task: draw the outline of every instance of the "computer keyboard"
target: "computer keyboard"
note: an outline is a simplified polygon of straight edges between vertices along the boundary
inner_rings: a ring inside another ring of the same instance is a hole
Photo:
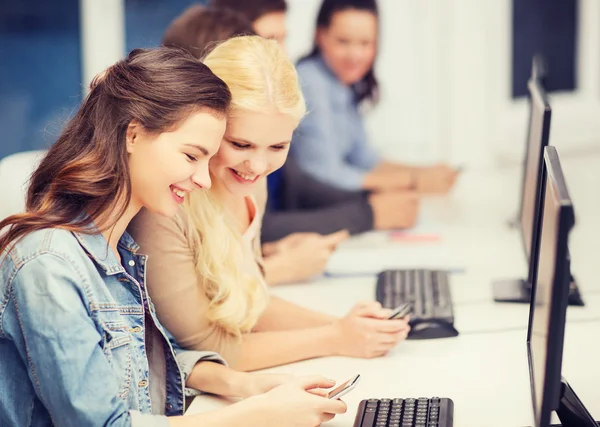
[[[355,418],[354,427],[453,427],[453,403],[452,399],[435,397],[431,398],[421,398],[370,399],[361,401]]]
[[[458,335],[458,331],[454,327],[454,319],[453,308],[449,286],[448,273],[445,271],[421,269],[405,269],[401,270],[387,270],[380,273],[377,278],[376,297],[383,307],[393,309],[403,303],[410,302],[413,306],[410,323],[411,329],[407,339],[427,339],[453,337]]]

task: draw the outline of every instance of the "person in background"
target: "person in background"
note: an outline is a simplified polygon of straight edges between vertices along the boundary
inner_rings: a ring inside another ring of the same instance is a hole
[[[356,191],[344,190],[314,178],[311,174],[304,172],[292,158],[288,157],[283,167],[268,176],[268,200],[263,220],[262,237],[265,253],[274,253],[290,245],[310,249],[311,241],[319,240],[318,234],[325,235],[345,228],[352,235],[371,230],[405,229],[415,225],[419,209],[419,200],[416,192],[402,191],[392,191],[372,193],[360,190]],[[251,30],[262,37],[274,39],[283,46],[287,32],[286,19],[287,3],[283,0],[211,0],[210,5],[216,10],[228,9],[246,17],[244,24],[228,16],[225,20],[229,29],[221,34],[215,34],[211,41],[222,40],[237,34],[246,33]],[[209,28],[201,27],[200,20],[196,19],[191,8],[181,16],[181,25],[171,25],[173,33],[187,33],[191,39],[187,43],[192,51],[198,50],[198,46],[206,46],[204,37],[211,32]],[[290,235],[288,240],[277,241]]]
[[[232,37],[217,45],[202,61],[231,88],[232,97],[227,126],[219,151],[210,162],[212,189],[194,191],[174,218],[166,218],[143,209],[132,222],[129,230],[152,260],[147,284],[161,321],[180,345],[186,348],[218,351],[231,366],[244,371],[264,368],[322,356],[337,355],[360,357],[383,356],[408,334],[408,319],[388,320],[390,312],[374,302],[357,305],[342,319],[311,310],[269,295],[266,282],[271,271],[263,261],[259,248],[260,223],[266,190],[265,176],[285,162],[292,134],[306,111],[294,66],[276,42],[256,36]],[[227,261],[217,263],[215,257]]]
[[[310,114],[303,121],[295,134],[291,155],[303,169],[322,181],[343,189],[381,191],[404,189],[413,190],[423,193],[447,193],[453,185],[458,172],[446,165],[438,165],[431,167],[414,167],[385,161],[368,142],[363,118],[360,112],[361,105],[367,103],[375,106],[379,98],[378,85],[374,69],[378,43],[378,8],[375,0],[323,0],[318,13],[314,46],[311,52],[299,61],[297,67]]]
[[[234,10],[244,17],[251,25],[254,32],[262,37],[275,40],[283,48],[285,45],[285,40],[287,36],[286,16],[287,8],[287,4],[285,0],[209,0],[208,4],[213,8],[218,9],[227,9]]]
[[[231,94],[225,83],[192,56],[180,50],[162,48],[151,50],[137,49],[93,80],[90,93],[33,173],[27,195],[26,212],[0,220],[0,389],[0,426],[50,425],[73,426],[157,427],[271,425],[312,427],[346,410],[344,403],[324,398],[317,388],[333,386],[332,382],[318,376],[290,381],[284,376],[252,375],[231,370],[217,353],[184,350],[173,344],[155,314],[151,298],[146,294],[147,267],[154,262],[138,252],[137,244],[125,231],[129,222],[142,207],[160,215],[173,216],[193,188],[209,187],[208,161],[218,149],[225,129]],[[196,394],[200,391],[249,399],[222,409],[184,417],[184,393]]]

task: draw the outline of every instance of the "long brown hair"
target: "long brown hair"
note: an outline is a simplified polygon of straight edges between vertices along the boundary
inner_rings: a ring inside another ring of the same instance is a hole
[[[126,131],[131,121],[136,121],[148,132],[159,133],[169,130],[193,111],[205,109],[216,115],[226,115],[232,97],[227,85],[203,64],[182,49],[162,48],[153,49],[137,49],[93,80],[90,92],[75,115],[68,123],[58,139],[51,147],[31,178],[26,201],[26,212],[8,217],[0,222],[0,252],[29,233],[46,228],[58,228],[89,233],[89,226],[94,221],[100,232],[109,229],[124,212],[131,197],[131,187],[126,146]]]

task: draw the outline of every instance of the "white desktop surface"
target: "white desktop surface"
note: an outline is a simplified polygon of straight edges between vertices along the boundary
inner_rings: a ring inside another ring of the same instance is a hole
[[[352,426],[358,403],[363,399],[374,397],[450,397],[454,402],[454,426],[532,426],[533,419],[526,349],[526,334],[529,307],[525,304],[499,304],[492,301],[492,279],[524,277],[527,269],[519,232],[506,224],[518,209],[520,175],[518,167],[499,171],[465,171],[451,196],[423,200],[423,220],[414,235],[436,234],[440,239],[432,242],[390,241],[386,233],[369,233],[353,238],[338,249],[327,268],[333,273],[352,274],[346,277],[318,278],[312,282],[275,287],[272,293],[304,306],[336,315],[344,315],[357,300],[374,300],[375,272],[384,268],[421,267],[438,267],[463,270],[450,276],[456,327],[460,334],[457,338],[403,342],[385,358],[370,360],[344,358],[320,358],[276,368],[267,371],[300,374],[319,373],[342,382],[358,372],[363,377],[356,389],[344,398],[348,405],[348,413],[327,424],[332,427]],[[600,365],[597,360],[600,349],[600,278],[597,259],[600,255],[600,192],[596,183],[600,183],[600,155],[581,158],[573,157],[561,160],[575,209],[577,223],[569,239],[573,273],[579,284],[586,307],[569,307],[562,373],[594,416],[600,420],[600,402],[596,388],[600,381]],[[223,399],[200,395],[192,404],[187,413],[204,411],[226,404]]]
[[[336,357],[315,359],[267,370],[264,372],[283,372],[301,375],[319,373],[342,382],[357,373],[361,373],[361,380],[354,391],[343,397],[348,406],[348,412],[325,425],[332,427],[352,427],[359,401],[367,398],[438,396],[451,398],[454,403],[454,427],[505,427],[532,426],[533,418],[526,351],[526,331],[512,331],[498,334],[467,335],[441,340],[408,341],[383,358],[369,360]],[[600,366],[597,362],[597,352],[600,342],[600,334],[589,336],[590,329],[598,331],[599,324],[573,324],[567,326],[563,366],[563,374],[590,411],[598,418],[600,414],[600,402],[597,398],[597,381],[600,377]],[[188,413],[195,413],[217,408],[226,405],[225,401],[215,397],[201,396],[188,408]]]

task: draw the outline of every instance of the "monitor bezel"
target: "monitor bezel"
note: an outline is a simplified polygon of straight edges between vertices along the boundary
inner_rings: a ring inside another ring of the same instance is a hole
[[[542,174],[544,159],[544,149],[548,146],[549,141],[552,111],[549,102],[547,94],[539,80],[531,79],[528,83],[531,105],[526,147],[523,167],[521,193],[518,220],[518,228],[520,232],[523,251],[528,265],[527,283],[531,285],[535,282],[537,269],[536,248],[539,242],[539,233],[540,229],[539,224],[541,216],[540,207],[541,206],[542,188],[544,181]],[[542,111],[542,128],[539,155],[538,169],[536,174],[537,178],[535,185],[535,189],[534,212],[530,237],[531,241],[531,248],[529,254],[527,250],[526,233],[522,224],[526,178],[526,169],[529,158],[530,148],[531,119],[535,109]]]
[[[568,237],[575,222],[573,206],[566,185],[559,158],[555,148],[550,146],[544,149],[543,179],[545,183],[544,195],[549,184],[556,204],[559,208],[557,224],[558,228],[556,246],[556,262],[554,266],[554,279],[552,285],[548,340],[546,344],[546,364],[544,372],[543,400],[538,412],[532,356],[531,336],[537,286],[537,274],[532,289],[527,339],[527,350],[532,400],[535,422],[536,427],[547,427],[550,422],[551,412],[559,408],[562,385],[561,380],[561,371],[566,315],[568,302],[569,278]],[[544,197],[544,203],[540,205],[540,237],[543,224],[543,217],[546,203]],[[538,245],[537,252],[538,257],[542,247]]]

